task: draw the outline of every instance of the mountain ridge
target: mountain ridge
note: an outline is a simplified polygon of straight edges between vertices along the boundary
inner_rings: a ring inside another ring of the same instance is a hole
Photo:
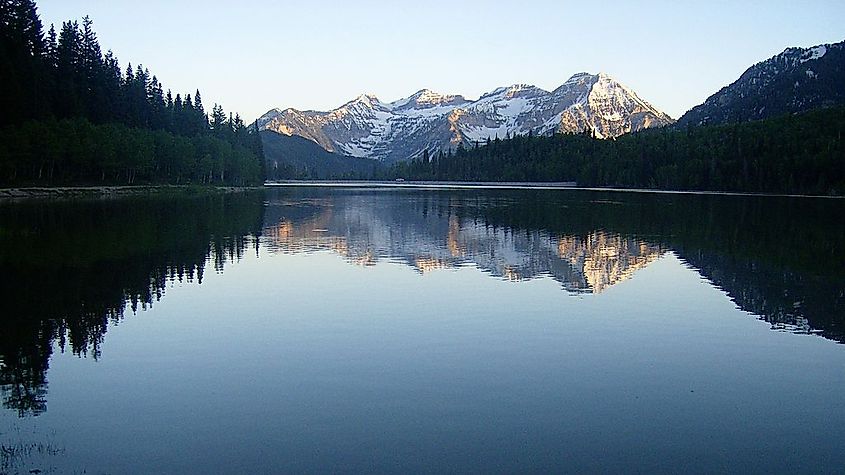
[[[674,122],[670,117],[639,97],[635,92],[604,73],[593,74],[582,72],[572,76],[560,86],[550,92],[529,84],[515,84],[494,89],[472,101],[459,94],[444,94],[423,88],[408,97],[387,103],[370,94],[363,94],[330,111],[321,111],[273,108],[256,121],[262,130],[271,130],[284,135],[297,135],[313,141],[328,151],[356,157],[372,158],[387,162],[395,162],[419,156],[425,151],[444,150],[517,134],[581,133],[586,131],[600,138],[611,138],[633,131],[668,125]]]
[[[692,108],[678,119],[675,126],[700,125],[711,125],[759,120],[786,114],[805,112],[813,109],[829,107],[845,103],[845,41],[835,43],[823,44],[805,48],[799,47],[789,47],[782,52],[747,68],[740,77],[710,96],[702,103]]]

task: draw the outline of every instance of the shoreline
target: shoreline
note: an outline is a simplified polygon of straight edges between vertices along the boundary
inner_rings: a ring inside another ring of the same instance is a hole
[[[183,185],[108,185],[104,186],[63,186],[53,187],[45,186],[0,188],[0,201],[33,199],[40,198],[87,198],[91,197],[104,198],[167,192],[219,192],[228,193],[262,189],[262,186],[252,187]]]
[[[600,187],[581,187],[565,182],[465,182],[443,181],[404,181],[400,182],[352,180],[348,181],[338,180],[285,180],[264,183],[264,187],[268,188],[281,187],[294,187],[381,188],[395,188],[443,190],[477,189],[532,190],[569,190],[637,193],[674,194],[737,196],[768,197],[809,198],[843,199],[844,195],[815,195],[771,193],[683,190],[673,190],[630,188]]]
[[[678,190],[602,187],[581,187],[568,182],[464,182],[442,181],[409,181],[397,182],[393,181],[337,180],[283,180],[285,181],[266,182],[262,185],[244,187],[228,186],[174,185],[129,185],[63,186],[53,187],[43,186],[0,188],[0,202],[7,201],[49,198],[105,198],[168,192],[214,193],[229,193],[272,188],[297,187],[351,188],[413,189],[434,190],[563,190],[605,192],[671,194],[767,197],[808,198],[843,199],[843,195],[816,195],[740,192],[714,191]]]

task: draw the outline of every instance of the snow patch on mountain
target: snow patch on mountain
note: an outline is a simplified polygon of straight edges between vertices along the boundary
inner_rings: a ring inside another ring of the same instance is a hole
[[[811,60],[815,60],[820,58],[824,56],[827,51],[827,47],[824,45],[820,45],[809,49],[802,55],[800,62],[803,63]]]
[[[552,92],[527,84],[518,84],[497,88],[472,102],[460,95],[441,94],[425,88],[405,98],[389,103],[381,102],[375,95],[364,94],[336,109],[324,112],[271,109],[258,120],[259,127],[288,135],[299,135],[314,141],[329,151],[337,151],[355,157],[365,157],[388,161],[404,160],[422,154],[425,149],[433,152],[519,134],[577,133],[588,131],[598,137],[609,138],[633,131],[670,124],[672,119],[641,99],[631,90],[604,73],[597,74],[577,73]]]

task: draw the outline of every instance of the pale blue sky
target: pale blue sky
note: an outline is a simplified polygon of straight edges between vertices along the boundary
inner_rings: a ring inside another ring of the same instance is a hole
[[[845,40],[845,1],[696,1],[606,2],[529,0],[513,1],[304,1],[133,0],[41,0],[37,2],[46,29],[50,24],[90,14],[104,49],[113,49],[122,64],[143,62],[174,93],[200,89],[207,107],[216,101],[250,121],[273,107],[326,110],[334,108],[364,92],[376,94],[382,101],[393,101],[423,88],[475,98],[497,86],[528,82],[550,91],[578,71],[605,72],[634,89],[643,98],[675,118],[739,76],[749,65],[777,54],[789,46],[808,46]]]

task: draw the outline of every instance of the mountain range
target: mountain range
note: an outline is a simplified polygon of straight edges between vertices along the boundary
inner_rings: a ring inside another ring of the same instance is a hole
[[[324,150],[348,156],[370,158],[390,163],[420,156],[425,150],[434,151],[466,147],[492,139],[503,138],[516,134],[589,133],[599,138],[612,138],[630,132],[673,124],[671,118],[642,99],[633,91],[604,73],[595,74],[579,73],[551,92],[524,83],[498,88],[473,101],[459,95],[446,95],[423,89],[404,99],[386,103],[371,95],[362,95],[338,108],[327,112],[272,109],[258,119],[258,128],[290,136],[300,136],[319,144]]]
[[[431,153],[484,144],[487,140],[517,135],[586,132],[598,138],[614,138],[627,133],[671,125],[681,127],[746,122],[845,104],[845,45],[845,41],[806,48],[792,47],[747,69],[739,78],[684,114],[677,122],[642,99],[634,92],[606,74],[577,73],[551,92],[530,85],[520,84],[498,88],[472,101],[460,95],[446,95],[423,89],[404,99],[386,103],[371,95],[363,95],[335,109],[327,112],[272,109],[257,120],[266,143],[273,142],[266,157],[274,163],[287,163],[290,155],[281,136],[300,137],[308,140],[297,142],[299,152],[310,148],[309,157],[323,156],[322,151],[329,152],[333,163],[348,157],[366,158],[389,164],[418,157],[427,150]]]

